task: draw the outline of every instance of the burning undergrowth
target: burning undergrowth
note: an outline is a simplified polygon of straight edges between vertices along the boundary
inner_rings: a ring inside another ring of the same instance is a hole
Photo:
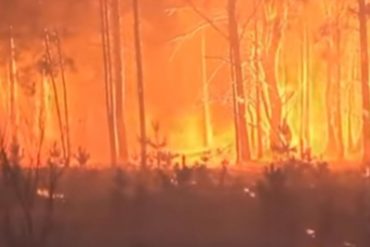
[[[367,231],[370,227],[367,220],[370,209],[369,178],[359,170],[348,172],[334,171],[324,162],[295,159],[282,159],[257,171],[240,169],[225,162],[217,168],[208,168],[205,163],[190,167],[186,162],[180,164],[170,161],[165,167],[154,162],[152,166],[143,167],[138,164],[124,167],[105,170],[89,169],[87,152],[81,148],[76,156],[80,166],[67,167],[61,151],[56,148],[50,151],[46,163],[41,165],[23,166],[26,162],[17,145],[13,145],[10,149],[3,149],[1,157],[1,225],[4,230],[0,240],[6,246],[54,246],[69,244],[69,239],[78,237],[76,246],[93,246],[90,241],[94,241],[97,246],[104,241],[115,247],[114,243],[152,245],[172,246],[170,243],[183,246],[193,246],[199,244],[203,246],[223,246],[227,243],[237,247],[247,243],[257,246],[304,246],[316,244],[327,246],[366,246],[369,242]],[[199,233],[200,239],[189,238]]]

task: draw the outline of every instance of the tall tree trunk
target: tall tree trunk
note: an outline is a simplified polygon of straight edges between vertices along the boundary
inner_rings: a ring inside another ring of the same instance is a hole
[[[352,118],[353,112],[353,105],[354,107],[353,100],[353,88],[354,87],[350,86],[347,98],[348,108],[347,118],[348,124],[347,129],[347,144],[347,152],[350,153],[354,151],[354,147],[353,132]]]
[[[47,132],[47,126],[49,121],[48,118],[48,98],[47,96],[48,92],[47,88],[48,84],[45,69],[42,69],[40,76],[41,81],[37,84],[35,100],[36,100],[35,123],[35,133],[38,138],[36,154],[36,164],[38,167],[41,163],[42,154],[43,148],[43,144],[45,140],[45,136]]]
[[[64,159],[67,160],[67,153],[66,146],[65,133],[63,125],[62,114],[60,104],[59,94],[58,92],[56,79],[54,75],[54,72],[52,67],[53,61],[50,44],[50,35],[48,31],[46,31],[45,34],[45,45],[47,61],[47,65],[50,67],[48,72],[51,80],[52,88],[56,110],[58,123],[59,127],[60,136],[62,149]]]
[[[69,114],[68,97],[67,93],[68,91],[65,74],[65,71],[63,57],[61,44],[60,37],[56,38],[57,43],[58,59],[60,70],[62,82],[63,95],[64,111],[65,124],[66,148],[66,156],[67,160],[66,161],[66,165],[69,166],[70,162],[71,154],[71,150],[70,131]]]
[[[232,83],[232,92],[233,112],[234,129],[235,141],[236,161],[238,164],[242,159],[241,154],[240,143],[239,138],[240,140],[239,133],[239,128],[238,115],[237,98],[236,87],[234,71],[233,70],[231,65],[231,70],[230,75]],[[230,50],[230,61],[233,61],[232,54]]]
[[[301,83],[302,87],[301,104],[302,109],[301,110],[302,114],[301,123],[301,134],[302,148],[301,152],[305,152],[307,148],[310,148],[310,127],[309,123],[310,119],[310,103],[309,105],[310,95],[309,75],[310,73],[309,69],[310,58],[309,43],[309,39],[306,24],[304,25],[302,36],[302,47],[301,54],[302,52],[301,73]]]
[[[362,118],[363,124],[362,128],[363,134],[363,161],[367,163],[370,162],[370,124],[369,120],[370,114],[370,103],[369,80],[369,67],[368,69],[369,63],[368,47],[367,24],[367,9],[365,4],[365,0],[358,0],[359,8],[360,37],[361,59],[361,75],[362,97]]]
[[[128,155],[127,138],[125,122],[124,111],[124,87],[123,68],[121,42],[121,27],[120,4],[120,0],[112,0],[112,21],[113,45],[112,43],[113,55],[114,78],[115,96],[115,109],[116,121],[115,125],[117,131],[118,153],[118,157],[121,162],[128,162]]]
[[[268,94],[270,102],[271,109],[270,132],[270,142],[271,146],[279,145],[280,141],[279,134],[279,129],[282,119],[282,103],[279,92],[278,87],[278,83],[277,81],[275,67],[276,69],[276,62],[275,57],[277,54],[277,50],[271,50],[268,55],[269,57],[265,60],[264,64],[264,68],[266,77],[269,87]]]
[[[353,97],[355,97],[355,90],[356,86],[355,85],[351,83],[349,86],[347,98],[348,116],[347,115],[348,121],[348,140],[347,151],[350,155],[351,154],[357,151],[355,149],[356,145],[354,144],[356,143],[353,133],[354,135],[353,128],[354,130],[353,120],[355,104],[354,105]],[[357,57],[357,53],[353,53],[351,59],[350,67],[350,71],[348,80],[352,82],[357,80],[355,79],[358,78],[359,65]]]
[[[201,69],[202,67],[202,90],[203,98],[202,96],[203,116],[203,123],[204,129],[203,127],[204,137],[204,143],[205,147],[210,147],[212,146],[213,138],[213,133],[211,117],[211,112],[209,103],[210,99],[209,94],[209,85],[207,73],[206,46],[206,31],[203,31],[201,35],[201,53],[202,57],[201,58],[202,64]]]
[[[17,137],[18,126],[17,107],[17,73],[16,59],[15,46],[15,42],[13,34],[13,27],[10,26],[9,29],[9,75],[10,97],[9,96],[10,103],[10,111],[11,131],[11,135],[12,141],[16,141]]]
[[[272,148],[275,146],[280,146],[280,142],[281,143],[279,130],[282,120],[282,101],[279,93],[276,66],[277,68],[277,57],[281,43],[283,28],[283,20],[282,15],[284,2],[277,2],[275,7],[276,15],[271,22],[271,28],[270,32],[271,38],[270,45],[266,49],[263,60],[263,64],[266,80],[269,86],[268,93],[271,108],[270,131],[270,144]]]
[[[243,81],[241,59],[240,46],[240,42],[238,29],[238,25],[236,15],[236,0],[228,0],[228,13],[230,48],[232,56],[232,70],[234,71],[236,88],[237,119],[238,125],[239,153],[238,162],[240,163],[248,161],[251,157],[249,143],[246,115],[246,102]]]
[[[333,87],[334,89],[333,80],[333,64],[330,58],[327,61],[327,78],[326,93],[325,97],[326,101],[327,126],[328,136],[328,140],[326,149],[326,153],[330,156],[332,156],[336,155],[337,149],[338,149],[337,140],[335,132],[335,115],[333,111],[333,96],[334,92]]]
[[[139,107],[140,135],[141,157],[141,163],[142,167],[146,167],[147,150],[146,144],[147,140],[146,131],[146,122],[145,105],[144,82],[143,72],[142,51],[141,46],[140,23],[139,5],[138,1],[140,0],[132,0],[132,4],[134,16],[134,42],[136,54],[137,78],[138,102]]]
[[[111,165],[116,167],[117,163],[117,148],[115,123],[114,118],[115,120],[114,114],[115,116],[114,107],[112,77],[111,51],[111,46],[109,26],[109,16],[108,5],[107,0],[99,0],[100,6],[101,30],[102,48],[103,56],[104,74],[105,96],[106,104],[107,122],[109,138]]]
[[[342,78],[341,73],[342,73],[341,54],[341,35],[339,27],[337,28],[336,29],[335,37],[336,45],[336,78],[336,96],[335,94],[336,99],[336,103],[335,107],[336,111],[336,119],[335,123],[336,127],[336,134],[338,146],[338,158],[343,159],[344,157],[343,131],[342,112],[342,97],[341,92],[342,92],[341,88],[342,84],[341,82]],[[336,21],[339,22],[339,20]]]
[[[256,119],[257,145],[257,159],[261,159],[263,155],[262,136],[262,128],[261,107],[261,93],[260,68],[260,64],[259,59],[260,61],[259,50],[259,40],[258,21],[256,17],[254,30],[255,34],[254,33],[255,41],[254,39],[255,48],[254,46],[255,52],[255,56],[254,61],[256,84],[255,86],[256,90]]]

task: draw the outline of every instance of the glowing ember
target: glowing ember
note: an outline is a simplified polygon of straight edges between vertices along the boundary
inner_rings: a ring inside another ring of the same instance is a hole
[[[316,238],[316,231],[312,229],[306,229],[306,234],[312,238]]]
[[[42,198],[50,198],[50,193],[48,189],[44,189],[41,188],[37,189],[37,195]],[[55,200],[60,200],[64,201],[65,197],[64,194],[56,193],[54,193],[52,197]]]
[[[248,188],[244,188],[243,192],[244,190],[244,193],[248,194],[251,198],[255,198],[256,196],[255,192],[252,191]]]
[[[356,245],[352,243],[348,242],[344,242],[343,246],[344,245],[346,247],[356,247]]]

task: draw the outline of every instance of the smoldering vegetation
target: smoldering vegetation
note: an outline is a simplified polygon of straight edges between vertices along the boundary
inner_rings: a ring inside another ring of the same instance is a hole
[[[0,246],[76,246],[80,247],[89,246],[157,246],[161,247],[170,246],[258,246],[262,247],[337,246],[370,246],[370,181],[369,170],[340,172],[331,170],[327,163],[308,159],[285,158],[264,168],[249,170],[230,168],[226,162],[217,169],[206,168],[206,159],[201,160],[196,166],[189,167],[184,160],[182,164],[162,160],[146,167],[128,166],[124,169],[116,168],[97,170],[89,168],[87,153],[82,150],[75,156],[80,166],[65,168],[60,151],[55,147],[50,151],[47,166],[27,168],[27,161],[23,159],[17,146],[13,146],[11,150],[1,152],[0,202],[1,228]]]
[[[141,159],[121,167],[111,162],[113,168],[95,169],[89,165],[90,154],[81,147],[72,158],[68,141],[63,140],[70,135],[64,125],[68,126],[68,120],[59,123],[62,151],[55,144],[45,156],[44,131],[41,120],[39,138],[33,158],[26,157],[18,144],[0,146],[0,246],[11,247],[56,247],[60,246],[93,247],[98,246],[157,247],[205,247],[209,246],[304,247],[370,246],[370,168],[346,171],[332,170],[329,164],[312,158],[310,148],[300,147],[301,157],[296,156],[297,148],[291,146],[292,135],[287,124],[280,126],[283,105],[280,101],[272,66],[278,55],[267,52],[265,68],[269,83],[276,88],[276,95],[271,96],[271,105],[275,96],[280,107],[270,107],[275,116],[271,116],[271,132],[278,132],[279,141],[272,140],[271,151],[277,153],[276,161],[267,166],[254,169],[231,167],[230,162],[225,161],[221,164],[212,164],[207,156],[203,157],[194,165],[190,165],[184,156],[164,152],[161,138],[150,140],[143,134],[138,138],[144,148],[150,147],[153,153],[141,152]],[[44,75],[55,81],[56,69],[61,75],[66,62],[61,53],[51,51],[60,48],[53,32],[44,32],[48,28],[62,32],[64,41],[75,32],[75,23],[85,23],[81,13],[89,12],[86,8],[95,6],[84,1],[50,1],[2,0],[0,4],[0,32],[7,37],[6,42],[16,37],[20,45],[45,52],[47,57],[42,67]],[[234,37],[230,45],[234,57],[241,57],[234,1],[229,7],[230,36]],[[156,18],[161,25],[163,16],[149,9],[157,7],[162,9],[165,1],[146,0],[147,8],[144,23]],[[272,13],[278,17],[272,21],[272,36],[276,39],[275,52],[281,39],[280,22],[286,13]],[[232,67],[239,76],[240,87],[234,100],[243,99],[241,61]],[[236,118],[241,126],[246,126],[243,106]],[[246,130],[242,130],[235,138],[248,142]],[[110,27],[105,23],[104,36],[109,36]],[[117,128],[113,122],[117,119],[111,113],[111,129]],[[109,23],[107,10],[102,16],[103,21]],[[140,39],[136,36],[135,44],[140,51]],[[15,63],[16,57],[11,50],[11,63]],[[65,116],[58,113],[60,119],[68,119],[67,109]],[[107,47],[103,48],[108,56],[113,52]],[[245,153],[242,158],[249,162],[251,157]],[[111,87],[120,83],[106,80]],[[114,145],[110,148],[114,151],[117,136],[113,136]],[[106,71],[107,75],[120,70],[116,67],[116,71]],[[259,35],[257,21],[255,36]],[[54,88],[54,96],[59,94]],[[140,25],[136,19],[137,30]],[[242,146],[238,151],[247,149]],[[206,5],[211,1],[202,1]],[[259,49],[257,40],[255,49]],[[366,11],[359,11],[364,16]],[[160,131],[157,125],[155,132]]]

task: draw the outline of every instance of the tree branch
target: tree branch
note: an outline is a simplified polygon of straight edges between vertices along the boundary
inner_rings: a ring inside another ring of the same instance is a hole
[[[229,40],[229,39],[228,35],[224,33],[224,31],[219,28],[214,22],[213,20],[206,15],[195,6],[191,0],[185,0],[195,13],[201,17],[203,19],[216,31],[224,38],[227,40]]]
[[[242,27],[242,32],[240,36],[240,40],[243,40],[244,37],[247,29],[247,27],[254,16],[257,15],[257,12],[260,6],[262,6],[263,1],[260,0],[254,7],[253,11],[252,12],[248,18],[246,20]]]

